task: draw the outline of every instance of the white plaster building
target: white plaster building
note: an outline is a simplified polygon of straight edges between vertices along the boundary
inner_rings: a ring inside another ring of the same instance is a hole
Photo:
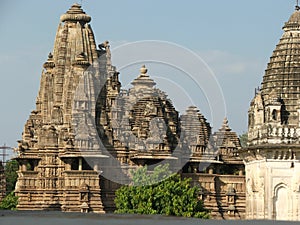
[[[285,24],[283,28],[284,32],[270,59],[260,89],[256,90],[256,95],[251,103],[249,111],[249,122],[248,135],[249,147],[241,151],[246,167],[246,219],[300,220],[300,191],[299,187],[300,183],[300,120],[300,15],[299,6],[296,6],[296,10]]]

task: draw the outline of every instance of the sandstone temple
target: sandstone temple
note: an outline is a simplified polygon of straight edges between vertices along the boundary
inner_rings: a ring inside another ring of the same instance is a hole
[[[114,211],[114,192],[123,184],[130,183],[129,170],[145,165],[153,166],[161,162],[166,162],[183,176],[192,178],[192,184],[200,187],[199,197],[211,212],[213,218],[239,219],[245,217],[245,186],[244,165],[237,152],[241,147],[240,142],[235,132],[231,131],[227,119],[219,130],[213,134],[209,123],[195,106],[189,107],[184,115],[179,114],[165,92],[157,88],[155,82],[148,73],[146,66],[142,65],[129,90],[122,89],[117,69],[112,65],[109,41],[97,45],[90,25],[91,17],[84,12],[79,4],[74,4],[60,19],[53,49],[43,66],[39,91],[36,101],[36,107],[31,113],[25,125],[22,138],[19,142],[17,159],[19,163],[18,180],[16,186],[16,193],[19,197],[18,210],[57,210],[69,212],[90,212],[101,213]]]
[[[271,58],[265,73],[262,84],[250,105],[249,114],[248,147],[242,149],[238,136],[229,126],[228,120],[224,118],[223,125],[214,133],[209,123],[195,106],[188,107],[183,115],[178,112],[165,92],[157,88],[155,82],[151,77],[151,69],[143,65],[128,90],[122,89],[118,70],[112,63],[109,41],[96,44],[94,34],[90,25],[91,17],[84,12],[79,4],[74,4],[60,19],[52,51],[43,65],[39,92],[36,101],[36,107],[31,113],[24,127],[22,138],[18,143],[18,155],[17,160],[19,164],[18,179],[15,192],[19,197],[18,210],[56,210],[68,212],[92,212],[99,213],[112,212],[114,208],[114,193],[122,185],[130,183],[129,170],[145,165],[151,168],[159,163],[169,163],[172,169],[185,177],[190,177],[192,184],[200,188],[199,197],[215,219],[277,219],[300,220],[300,162],[300,97],[300,14],[299,6],[284,26],[284,33]]]

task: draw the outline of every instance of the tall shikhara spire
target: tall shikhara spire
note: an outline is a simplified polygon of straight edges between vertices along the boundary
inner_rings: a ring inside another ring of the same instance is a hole
[[[97,51],[93,32],[88,22],[91,21],[91,17],[85,14],[79,5],[75,4],[67,12],[61,16],[61,23],[58,28],[55,40],[53,53],[50,53],[47,61],[44,65],[45,69],[42,74],[40,89],[37,101],[37,110],[41,111],[43,123],[53,123],[53,110],[55,107],[63,111],[62,114],[61,122],[65,124],[71,122],[72,106],[74,98],[74,94],[83,75],[86,72],[90,65],[94,65],[95,69],[94,77],[99,80],[99,65],[97,65],[99,55]]]
[[[49,54],[42,73],[40,87],[36,103],[36,108],[31,114],[25,125],[22,138],[19,142],[19,155],[17,159],[20,165],[19,177],[16,187],[16,192],[19,197],[18,209],[51,209],[67,211],[84,211],[103,212],[100,189],[98,160],[87,163],[88,157],[99,158],[105,157],[100,149],[97,132],[95,127],[96,107],[96,101],[101,88],[109,75],[115,73],[114,68],[110,64],[110,55],[108,41],[100,45],[101,48],[97,50],[94,35],[90,25],[91,17],[86,14],[78,4],[74,4],[66,13],[61,16],[55,40],[53,52]]]

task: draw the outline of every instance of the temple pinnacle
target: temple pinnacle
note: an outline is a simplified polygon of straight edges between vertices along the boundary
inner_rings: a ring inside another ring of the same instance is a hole
[[[77,3],[76,3],[71,6],[71,7],[66,13],[62,15],[60,19],[62,23],[63,22],[76,22],[80,21],[85,23],[89,23],[91,21],[91,17],[84,12],[81,5]]]
[[[140,70],[140,73],[143,75],[145,75],[147,72],[148,71],[145,65],[143,65]]]

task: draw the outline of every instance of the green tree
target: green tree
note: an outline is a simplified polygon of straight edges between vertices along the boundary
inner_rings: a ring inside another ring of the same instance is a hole
[[[248,133],[246,133],[248,132],[244,133],[241,135],[239,135],[240,142],[242,147],[247,147],[248,145]]]
[[[15,196],[14,192],[10,192],[0,203],[0,209],[9,210],[16,210],[16,209],[18,202],[18,198],[19,197]]]
[[[116,191],[116,197],[115,199],[116,209],[115,213],[149,214],[160,214],[174,216],[194,217],[201,218],[209,218],[209,213],[204,207],[202,201],[198,200],[199,187],[190,187],[191,179],[183,179],[177,174],[171,174],[168,164],[163,166],[157,166],[152,173],[147,171],[147,166],[143,167],[131,172],[133,179],[133,184],[129,186],[123,186]]]
[[[18,167],[19,169],[18,162],[15,160],[8,160],[10,161],[6,162],[5,168],[6,186],[6,193],[8,194],[14,191],[16,182],[17,180],[18,174],[17,176]]]

